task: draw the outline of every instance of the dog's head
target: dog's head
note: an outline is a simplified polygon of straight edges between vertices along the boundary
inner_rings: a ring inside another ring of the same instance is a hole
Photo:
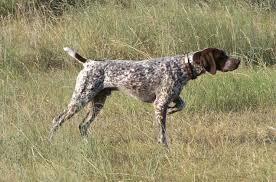
[[[206,49],[196,52],[193,55],[193,62],[195,65],[199,65],[203,67],[204,71],[206,71],[212,74],[216,74],[217,69],[218,70],[223,72],[232,71],[238,68],[239,64],[240,64],[240,60],[230,57],[226,54],[223,50],[215,48],[206,48]]]

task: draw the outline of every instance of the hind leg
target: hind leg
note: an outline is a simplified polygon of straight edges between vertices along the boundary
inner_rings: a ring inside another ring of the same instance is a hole
[[[50,140],[52,139],[53,135],[64,122],[69,119],[86,105],[91,100],[93,100],[93,96],[92,99],[90,99],[87,97],[85,97],[85,99],[78,100],[78,102],[72,102],[68,105],[67,109],[63,110],[65,111],[59,115],[53,120],[53,124],[52,128],[50,132]]]
[[[76,104],[70,104],[67,109],[63,110],[65,111],[59,115],[55,118],[53,120],[53,125],[51,130],[50,133],[49,139],[51,140],[53,136],[53,135],[64,122],[69,119],[82,108],[80,107]]]
[[[96,117],[99,113],[103,107],[107,96],[109,94],[105,91],[103,91],[96,95],[94,99],[90,102],[92,104],[89,107],[90,111],[87,114],[83,121],[80,123],[79,128],[81,136],[87,136],[87,132],[91,124],[95,119]]]
[[[82,70],[78,76],[74,92],[72,96],[71,101],[67,108],[67,109],[64,110],[64,112],[57,116],[53,121],[53,126],[50,133],[50,140],[52,139],[53,135],[64,122],[69,119],[76,113],[92,100],[93,100],[96,95],[103,89],[103,81],[101,77],[90,75],[84,70]]]
[[[69,119],[73,116],[86,105],[89,101],[88,99],[84,99],[86,100],[82,100],[82,102],[72,103],[69,104],[67,109],[63,110],[65,111],[63,112],[55,118],[54,117],[53,124],[52,128],[50,132],[50,136],[49,139],[51,140],[53,136],[53,135],[60,127],[65,121]]]

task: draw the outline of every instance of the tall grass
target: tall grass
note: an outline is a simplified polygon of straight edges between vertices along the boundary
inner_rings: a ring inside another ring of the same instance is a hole
[[[274,64],[276,51],[275,0],[244,0],[240,1],[170,0],[137,0],[96,0],[92,1],[80,0],[62,0],[54,1],[34,0],[30,1],[20,0],[1,0],[0,5],[0,134],[0,181],[275,181],[276,177],[275,133],[267,128],[275,125],[276,103],[276,70],[268,64]],[[91,134],[85,142],[79,135],[78,126],[84,115],[85,109],[64,124],[55,137],[52,143],[48,143],[48,132],[53,118],[66,107],[71,96],[76,76],[79,69],[71,59],[61,49],[65,46],[71,46],[85,56],[93,58],[139,59],[179,54],[208,47],[220,47],[242,60],[242,65],[238,70],[228,73],[219,73],[215,76],[203,75],[194,81],[190,81],[181,94],[187,105],[184,110],[168,117],[168,133],[170,148],[170,153],[156,143],[157,129],[154,119],[152,106],[135,100],[120,92],[113,93],[108,99],[103,111],[92,125]]]
[[[70,64],[63,55],[62,46],[70,46],[76,48],[84,55],[93,58],[113,58],[140,59],[168,55],[179,54],[208,47],[220,47],[241,58],[247,63],[270,64],[275,62],[275,30],[276,12],[269,6],[259,6],[242,1],[235,1],[231,3],[227,1],[217,1],[193,3],[189,1],[181,1],[171,0],[169,1],[130,1],[126,5],[127,1],[112,1],[108,3],[103,1],[95,1],[79,7],[69,6],[62,16],[58,16],[38,10],[33,10],[30,16],[26,13],[19,16],[3,17],[1,21],[0,35],[1,45],[0,49],[1,67],[18,70],[26,65],[28,68],[35,67],[46,70],[51,67],[58,68]]]
[[[0,181],[143,181],[273,181],[275,177],[275,135],[268,132],[267,127],[275,125],[275,103],[276,99],[274,89],[276,81],[275,73],[270,70],[262,70],[258,71],[240,71],[223,75],[209,76],[203,76],[195,81],[191,81],[182,94],[188,106],[181,112],[168,116],[168,134],[171,151],[166,151],[156,143],[157,129],[154,119],[152,106],[142,103],[119,92],[115,92],[108,99],[103,111],[92,125],[91,132],[86,143],[79,135],[78,125],[84,116],[84,110],[65,123],[55,136],[52,143],[48,143],[48,133],[53,117],[63,110],[71,97],[77,71],[52,71],[48,73],[30,73],[26,76],[14,79],[13,74],[7,74],[0,86],[0,98],[1,108],[0,123],[1,127],[0,138]]]

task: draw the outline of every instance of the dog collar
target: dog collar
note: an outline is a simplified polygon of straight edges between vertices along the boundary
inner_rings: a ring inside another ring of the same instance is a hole
[[[184,62],[187,64],[188,64],[190,72],[191,78],[192,79],[196,79],[197,77],[197,73],[193,65],[192,66],[193,60],[193,54],[188,54],[188,52],[185,56]]]

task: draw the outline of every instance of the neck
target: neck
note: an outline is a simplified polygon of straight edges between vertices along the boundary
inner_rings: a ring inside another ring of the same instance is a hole
[[[196,79],[199,74],[197,72],[195,67],[193,63],[193,53],[187,53],[185,56],[184,61],[186,65],[187,65],[189,70],[188,73],[190,77],[190,79]]]

